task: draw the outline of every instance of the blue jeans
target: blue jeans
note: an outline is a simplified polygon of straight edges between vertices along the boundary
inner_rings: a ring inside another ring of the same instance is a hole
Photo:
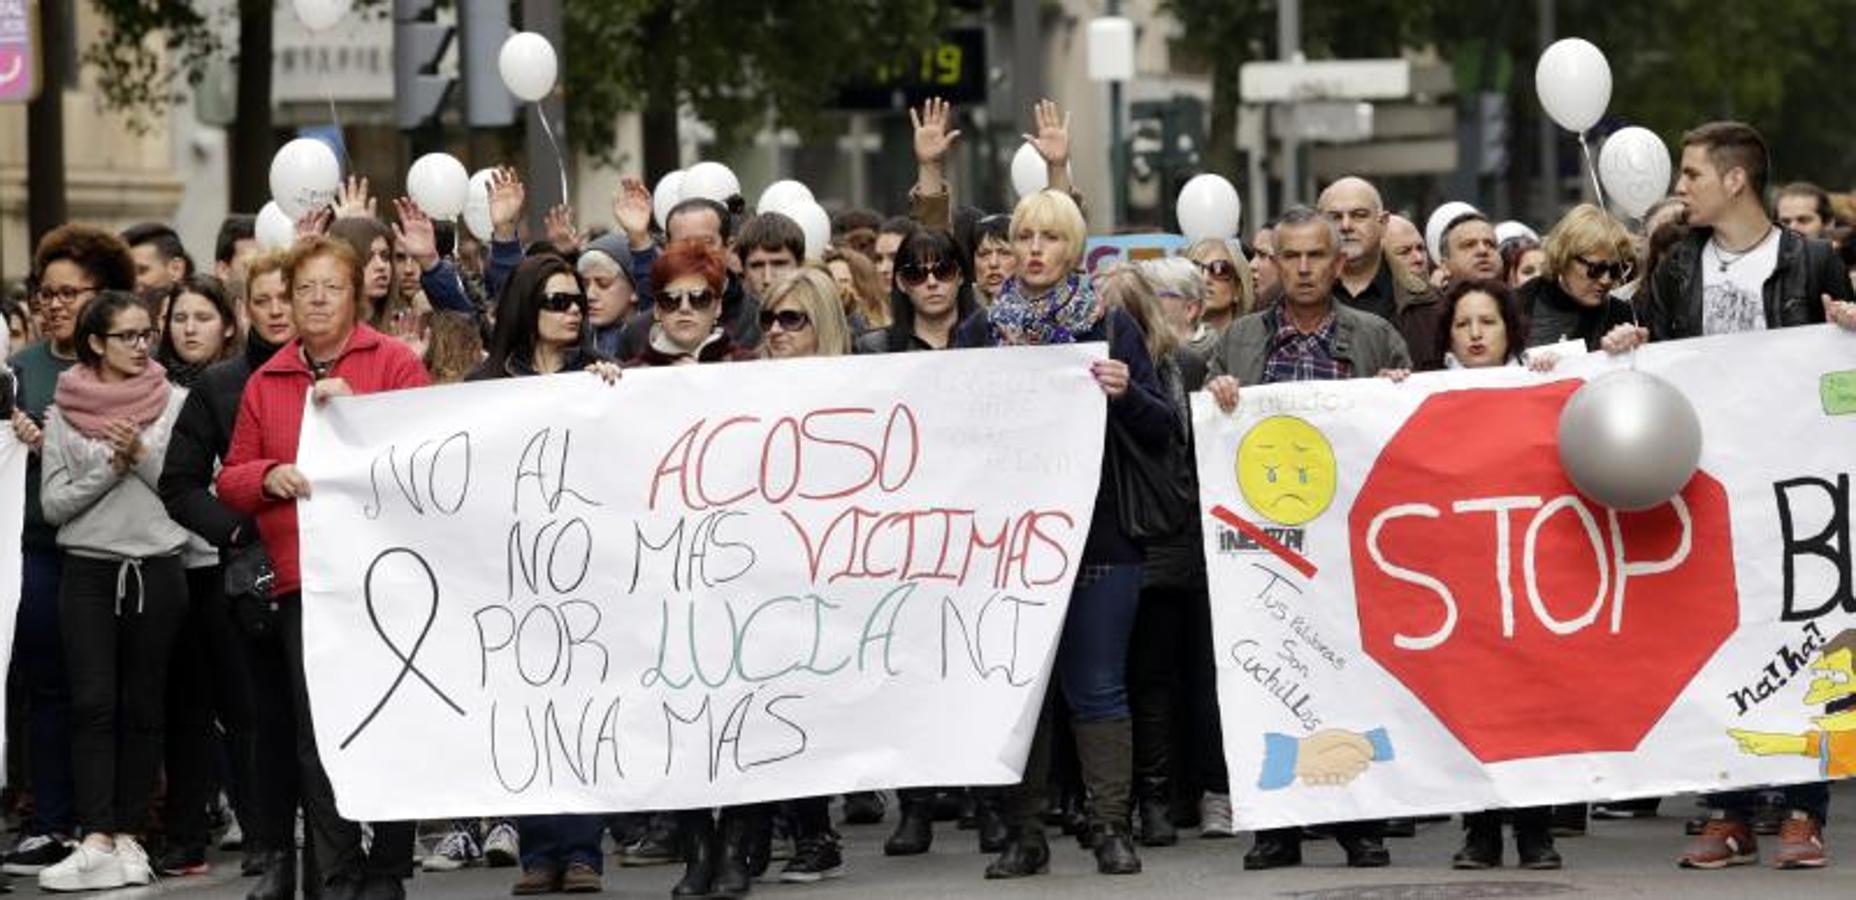
[[[1782,795],[1784,809],[1803,811],[1815,817],[1820,825],[1826,823],[1830,796],[1827,783],[1819,781],[1792,785],[1771,789]],[[1761,794],[1767,793],[1767,789],[1751,789],[1709,794],[1704,799],[1708,805],[1743,821],[1750,821]]]
[[[601,846],[605,817],[595,814],[573,815],[519,816],[516,821],[519,839],[522,866],[525,871],[543,865],[563,870],[573,863],[584,863],[597,872],[603,872],[603,854]]]
[[[29,705],[29,765],[35,812],[26,833],[75,835],[75,806],[71,736],[71,695],[65,657],[59,599],[62,581],[62,552],[29,550],[23,553],[23,574],[13,660],[24,676]]]
[[[1093,722],[1130,718],[1126,684],[1126,665],[1139,599],[1143,567],[1139,564],[1112,565],[1084,565],[1073,590],[1059,646],[1056,664],[1061,687],[1074,722]]]

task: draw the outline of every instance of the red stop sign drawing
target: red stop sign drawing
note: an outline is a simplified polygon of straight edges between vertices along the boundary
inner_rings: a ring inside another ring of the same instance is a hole
[[[1483,763],[1581,752],[1633,750],[1698,671],[1737,627],[1738,609],[1728,502],[1721,484],[1703,470],[1671,503],[1640,513],[1616,513],[1580,496],[1560,466],[1556,446],[1557,417],[1580,381],[1564,381],[1529,389],[1454,391],[1430,396],[1389,442],[1366,479],[1350,513],[1349,527],[1361,638],[1366,652],[1404,683]]]

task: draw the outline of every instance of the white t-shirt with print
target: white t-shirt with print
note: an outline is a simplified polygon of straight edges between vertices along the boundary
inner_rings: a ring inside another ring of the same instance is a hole
[[[1763,296],[1764,286],[1775,270],[1780,240],[1781,230],[1773,227],[1764,240],[1743,255],[1723,254],[1712,239],[1704,247],[1701,263],[1703,280],[1702,313],[1704,336],[1766,330],[1765,306]]]

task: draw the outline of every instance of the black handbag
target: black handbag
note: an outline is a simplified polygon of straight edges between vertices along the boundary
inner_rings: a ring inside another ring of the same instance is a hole
[[[1105,449],[1109,489],[1115,491],[1121,530],[1136,541],[1149,542],[1175,535],[1185,530],[1197,514],[1198,494],[1194,479],[1192,451],[1184,427],[1173,432],[1163,450],[1155,451],[1144,446],[1116,421],[1111,411],[1108,421],[1108,439]],[[1179,385],[1178,367],[1169,359],[1157,363],[1164,389]],[[1169,403],[1178,405],[1174,395],[1183,392],[1167,389]]]
[[[275,581],[273,565],[262,543],[256,542],[224,551],[223,586],[236,623],[251,637],[266,637],[276,632],[279,604],[270,594]]]

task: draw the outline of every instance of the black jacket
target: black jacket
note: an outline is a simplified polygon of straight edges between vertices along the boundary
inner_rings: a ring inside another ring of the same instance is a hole
[[[1544,275],[1528,281],[1518,291],[1522,311],[1528,317],[1528,328],[1523,347],[1532,348],[1574,339],[1584,340],[1589,351],[1599,350],[1602,338],[1614,327],[1636,321],[1631,304],[1614,296],[1607,296],[1602,306],[1590,307],[1580,304],[1564,291],[1553,278]]]
[[[1789,229],[1782,229],[1776,264],[1763,289],[1766,324],[1769,329],[1821,323],[1826,320],[1821,298],[1826,293],[1839,300],[1852,300],[1852,288],[1846,271],[1830,243],[1806,238]],[[1655,341],[1701,336],[1703,326],[1703,280],[1701,270],[1703,250],[1712,236],[1712,228],[1696,228],[1675,246],[1653,275],[1644,317]]]
[[[731,276],[727,278],[724,291],[722,311],[717,321],[734,345],[750,350],[758,348],[762,344],[763,335],[759,320],[760,305],[758,300],[747,295],[740,279]],[[627,321],[619,334],[616,360],[629,361],[643,354],[648,348],[651,330],[656,321],[651,310],[646,309],[634,314]]]
[[[159,482],[159,493],[171,519],[222,550],[257,541],[255,520],[222,504],[212,490],[219,463],[229,448],[244,388],[252,373],[266,362],[278,349],[260,341],[255,335],[249,335],[244,353],[207,368],[190,391],[175,422]]]

